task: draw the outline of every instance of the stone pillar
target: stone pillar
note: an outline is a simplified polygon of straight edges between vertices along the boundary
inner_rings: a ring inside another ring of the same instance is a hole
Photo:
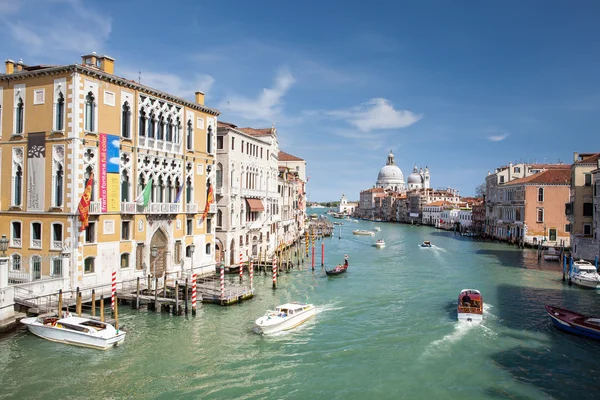
[[[0,327],[13,322],[15,318],[14,305],[14,288],[8,286],[8,279],[9,257],[0,257]]]

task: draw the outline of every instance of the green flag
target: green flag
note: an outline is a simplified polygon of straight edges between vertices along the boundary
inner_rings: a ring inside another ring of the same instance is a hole
[[[150,199],[153,181],[151,177],[148,183],[147,183],[142,192],[137,198],[136,201],[137,205],[141,207],[146,207],[148,204]]]

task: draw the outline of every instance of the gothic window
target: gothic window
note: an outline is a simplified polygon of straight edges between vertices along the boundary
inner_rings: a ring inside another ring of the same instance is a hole
[[[178,144],[180,144],[181,141],[180,136],[181,124],[180,119],[181,118],[177,117],[175,125],[173,127],[174,132],[173,137],[173,143]]]
[[[212,154],[213,152],[213,136],[212,127],[210,126],[208,126],[207,133],[207,152],[208,154]]]
[[[145,112],[143,108],[140,110],[139,123],[138,122],[139,130],[139,135],[140,137],[144,137],[145,135],[145,130],[147,117]]]
[[[148,119],[148,129],[147,134],[148,138],[154,138],[155,134],[156,126],[156,122],[155,117],[153,113],[151,113]]]
[[[188,203],[188,204],[192,202],[193,194],[193,190],[192,185],[191,178],[188,178],[186,182],[186,203]]]
[[[168,203],[172,203],[173,201],[173,190],[172,181],[170,177],[168,178],[167,178],[166,197],[166,202]]]
[[[157,139],[160,140],[164,140],[165,133],[165,121],[164,117],[161,112],[159,117],[158,126]]]
[[[95,99],[93,93],[89,92],[85,98],[84,121],[84,130],[90,132],[95,132]]]
[[[121,126],[122,133],[121,133],[123,138],[130,138],[131,136],[131,110],[128,102],[127,101],[123,104],[122,109],[122,128]]]
[[[54,207],[62,207],[63,203],[63,189],[64,185],[63,180],[64,173],[62,165],[58,164],[56,168],[54,183]]]
[[[15,134],[23,134],[24,126],[24,105],[23,98],[19,97],[15,111]]]
[[[217,226],[220,227],[222,226],[223,222],[223,218],[222,211],[220,210],[218,210],[217,215]]]
[[[155,202],[156,200],[156,182],[153,178],[151,182],[150,196],[150,200],[151,202]]]
[[[123,170],[123,171],[121,175],[121,202],[129,202],[130,184],[129,177],[126,170]]]
[[[223,185],[222,166],[219,162],[219,164],[217,164],[216,173],[216,186],[217,188],[221,188]]]
[[[64,129],[65,106],[63,93],[61,91],[58,95],[58,97],[55,108],[56,119],[56,123],[55,130],[58,131],[63,131]]]
[[[543,202],[544,200],[544,189],[545,188],[541,187],[539,188],[538,189],[538,202]]]
[[[193,125],[191,119],[187,124],[187,128],[186,145],[187,150],[192,150],[193,148]]]
[[[13,181],[13,204],[11,205],[18,206],[22,206],[22,199],[23,177],[23,173],[21,165],[15,167],[15,175]]]
[[[163,203],[164,197],[164,192],[165,188],[163,178],[159,176],[158,183],[157,198],[159,203]]]
[[[92,174],[93,170],[92,166],[88,166],[84,174],[84,181],[83,183],[85,188],[89,179]],[[91,185],[92,189],[91,192],[90,201],[94,201],[95,199],[95,180],[94,180]]]
[[[172,118],[169,117],[167,120],[166,124],[165,135],[165,140],[168,142],[172,142],[173,140],[173,123]]]

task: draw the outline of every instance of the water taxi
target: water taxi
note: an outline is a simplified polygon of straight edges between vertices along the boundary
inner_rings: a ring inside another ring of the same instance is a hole
[[[314,305],[297,302],[282,304],[274,309],[276,310],[268,310],[265,315],[256,320],[254,328],[257,333],[265,335],[287,330],[291,329],[303,323],[316,314],[316,309]]]
[[[462,321],[478,323],[482,322],[483,318],[483,300],[480,292],[475,289],[463,289],[460,293],[458,299],[457,312],[459,321]]]
[[[421,247],[432,247],[432,245],[430,241],[423,241],[423,244],[422,242]]]
[[[21,319],[21,322],[34,334],[45,339],[56,342],[79,346],[105,350],[111,347],[115,346],[124,341],[126,332],[116,329],[113,325],[93,319],[73,316],[69,316],[62,318],[55,316],[47,317],[33,317]]]
[[[373,236],[375,235],[375,233],[371,231],[365,230],[354,230],[352,231],[354,235],[358,235]]]
[[[385,247],[385,241],[382,239],[380,239],[376,241],[375,245],[377,248],[381,248]]]
[[[571,282],[583,287],[596,289],[600,287],[600,276],[597,271],[596,267],[591,263],[581,259],[574,262],[571,269],[569,273],[569,278]]]

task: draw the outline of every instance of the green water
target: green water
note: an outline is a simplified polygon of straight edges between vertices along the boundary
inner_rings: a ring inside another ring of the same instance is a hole
[[[575,309],[583,313],[600,315],[599,293],[562,284],[561,267],[556,263],[538,263],[533,251],[521,251],[505,244],[479,242],[427,227],[366,222],[344,224],[341,238],[325,238],[326,265],[341,263],[346,252],[351,259],[348,274],[328,278],[320,268],[320,241],[317,245],[316,272],[305,262],[304,269],[281,274],[278,290],[272,290],[270,276],[255,275],[256,298],[228,308],[202,304],[196,317],[177,317],[121,307],[120,320],[128,332],[124,345],[104,352],[51,343],[22,330],[0,338],[0,398],[28,399],[57,398],[204,399],[477,399],[600,398],[600,343],[555,331],[542,308],[547,303]],[[296,300],[314,303],[320,311],[313,320],[280,336],[262,337],[252,331],[253,321],[276,304]],[[455,300],[462,288],[478,288],[485,300],[484,324],[477,326],[456,323]],[[383,229],[373,237],[352,236],[351,229],[371,229],[376,225]],[[377,250],[373,245],[377,238],[384,238],[388,246]],[[424,240],[431,240],[435,247],[426,250],[418,245]]]

